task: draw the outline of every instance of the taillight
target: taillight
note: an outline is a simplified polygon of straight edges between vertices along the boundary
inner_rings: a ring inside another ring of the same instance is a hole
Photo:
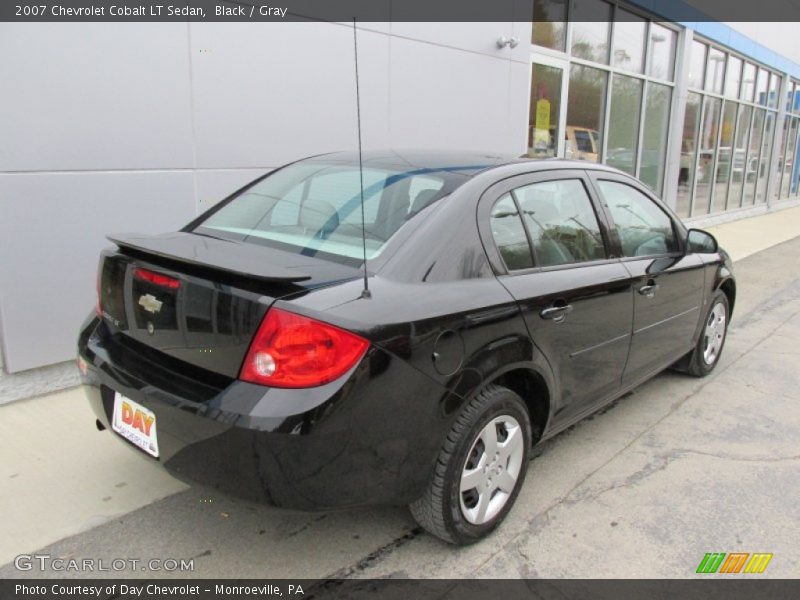
[[[323,322],[272,307],[267,313],[252,341],[240,373],[241,380],[262,385],[287,388],[301,388],[318,386],[337,379],[355,365],[363,356],[369,345],[368,341],[354,334]]]
[[[170,289],[178,289],[180,286],[180,280],[142,268],[136,267],[134,270],[134,277],[161,287],[164,287]]]

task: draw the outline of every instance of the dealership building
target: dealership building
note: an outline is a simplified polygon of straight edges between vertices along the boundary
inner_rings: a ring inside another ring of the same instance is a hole
[[[108,232],[157,232],[176,229],[238,187],[273,167],[304,156],[357,147],[352,27],[346,23],[308,22],[276,23],[0,23],[0,140],[0,349],[0,403],[76,384],[75,341],[78,329],[94,305],[97,258]],[[686,220],[701,226],[798,205],[800,171],[796,159],[800,114],[800,41],[796,23],[685,21],[652,12],[656,1],[534,0],[534,22],[362,23],[358,41],[363,140],[365,148],[449,148],[482,150],[541,158],[564,157],[610,164],[642,179]]]

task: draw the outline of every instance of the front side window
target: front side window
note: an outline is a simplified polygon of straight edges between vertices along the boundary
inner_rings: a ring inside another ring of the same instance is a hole
[[[581,181],[577,179],[570,179],[536,183],[516,189],[512,192],[518,203],[533,244],[537,265],[544,267],[597,260],[606,258],[605,248],[599,225],[589,197]]]
[[[678,250],[676,238],[670,217],[651,199],[641,192],[626,184],[601,179],[598,184],[615,223],[621,243],[623,255],[627,257],[647,256],[670,253]]]

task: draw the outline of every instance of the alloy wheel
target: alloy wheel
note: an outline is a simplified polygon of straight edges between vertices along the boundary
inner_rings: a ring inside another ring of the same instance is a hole
[[[710,313],[706,323],[704,334],[704,344],[703,359],[707,365],[711,365],[715,363],[718,358],[723,345],[726,332],[726,313],[725,308],[722,303],[717,303]]]
[[[520,424],[515,418],[508,415],[501,415],[491,420],[480,432],[473,442],[462,470],[460,482],[460,505],[463,516],[469,522],[475,525],[482,525],[492,520],[503,508],[514,491],[521,470],[524,453],[524,436]]]

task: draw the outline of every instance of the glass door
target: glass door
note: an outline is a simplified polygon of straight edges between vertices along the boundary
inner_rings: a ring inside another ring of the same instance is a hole
[[[527,156],[537,158],[546,158],[564,155],[564,133],[565,103],[562,98],[565,87],[564,76],[566,69],[566,62],[546,57],[542,60],[535,59],[532,66],[527,152]]]

